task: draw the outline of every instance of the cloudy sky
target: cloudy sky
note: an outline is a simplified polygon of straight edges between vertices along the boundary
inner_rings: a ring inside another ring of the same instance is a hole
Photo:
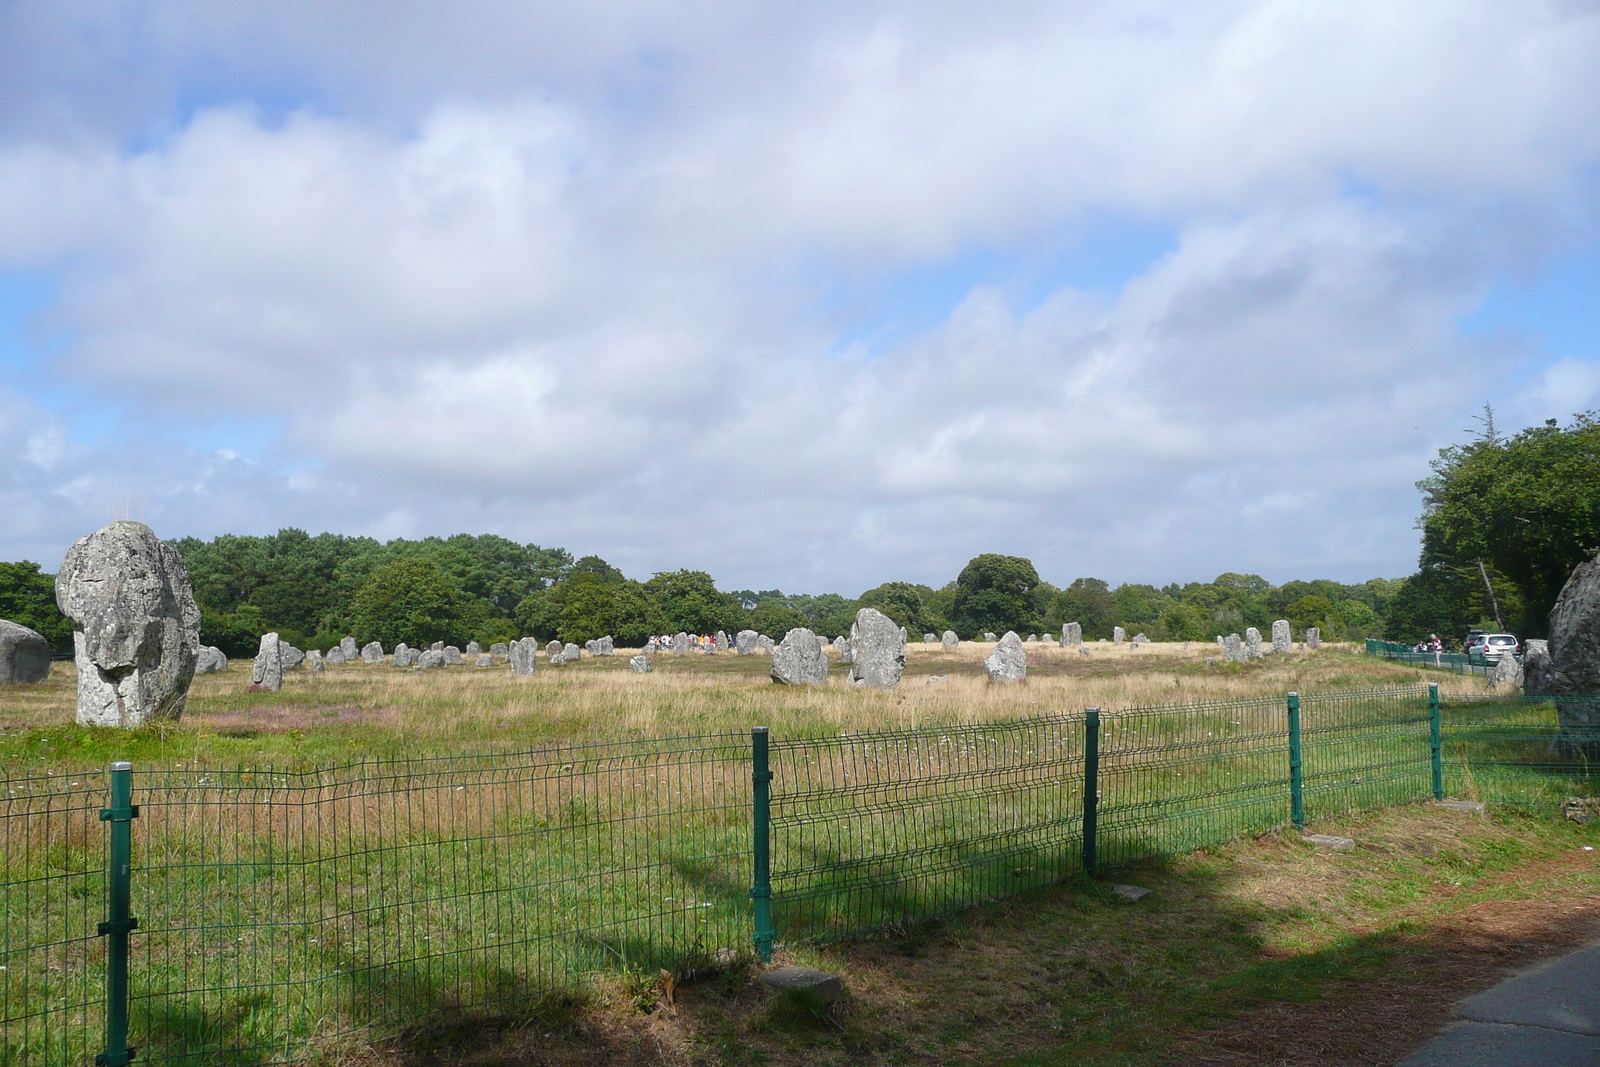
[[[890,578],[942,583],[982,550],[1029,555],[1049,580],[1182,581],[1247,570],[1273,578],[1401,576],[1415,567],[1417,481],[1438,447],[1465,439],[1486,401],[1511,430],[1600,405],[1600,5],[1587,0],[947,3],[568,2],[4,0],[0,18],[0,557],[57,565],[69,542],[116,516],[144,517],[162,536],[268,533],[282,526],[391,537],[483,531],[604,556],[635,577],[683,565],[711,570],[723,586],[854,593]]]

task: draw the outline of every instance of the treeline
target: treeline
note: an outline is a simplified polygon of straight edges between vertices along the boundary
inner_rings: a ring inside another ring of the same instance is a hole
[[[1224,574],[1211,582],[1159,587],[1080,578],[1061,588],[1041,579],[1028,559],[992,554],[978,556],[942,588],[906,582],[888,582],[858,596],[785,594],[779,590],[720,591],[710,573],[688,570],[657,573],[645,581],[634,580],[595,555],[576,559],[569,552],[489,535],[388,541],[285,529],[267,537],[225,535],[208,542],[186,537],[172,542],[183,554],[202,612],[201,640],[234,655],[254,654],[261,634],[273,629],[301,648],[327,648],[344,636],[424,647],[434,641],[491,643],[523,636],[575,642],[610,634],[623,646],[637,646],[654,634],[753,629],[779,640],[791,628],[805,626],[827,636],[846,634],[859,607],[876,607],[908,629],[914,638],[951,629],[965,639],[1008,630],[1059,634],[1063,622],[1079,621],[1087,639],[1109,638],[1115,625],[1157,640],[1204,640],[1287,617],[1298,634],[1315,625],[1330,639],[1380,636],[1402,582],[1377,579],[1355,586],[1324,580],[1274,585],[1257,575]],[[64,651],[71,648],[70,629],[54,607],[51,576],[27,562],[0,568],[0,613],[44,632]]]
[[[1495,427],[1492,410],[1485,407],[1482,432],[1470,443],[1443,449],[1431,466],[1433,474],[1417,484],[1424,496],[1419,572],[1405,582],[1391,609],[1387,628],[1392,639],[1412,642],[1435,633],[1455,644],[1468,627],[1501,630],[1526,638],[1547,636],[1549,613],[1574,566],[1600,553],[1600,425],[1594,412],[1580,413],[1564,428],[1553,419],[1505,438]]]

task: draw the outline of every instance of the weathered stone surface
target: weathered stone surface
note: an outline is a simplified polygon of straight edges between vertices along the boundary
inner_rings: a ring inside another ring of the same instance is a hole
[[[509,657],[510,653],[510,647],[508,643],[504,642],[497,642],[492,644],[489,651],[492,656],[503,658]]]
[[[998,637],[995,633],[989,632],[985,632],[983,635],[983,639],[985,643],[994,643],[998,641]]]
[[[1113,642],[1119,644],[1126,642],[1126,633],[1124,628],[1120,626],[1113,627]]]
[[[1346,851],[1353,850],[1355,843],[1352,839],[1334,835],[1311,834],[1302,836],[1302,840],[1308,843],[1338,851]]]
[[[745,656],[755,653],[757,639],[760,635],[756,631],[747,629],[739,631],[735,638],[735,649],[738,655]]]
[[[68,551],[56,579],[56,604],[73,623],[77,682],[77,719],[80,724],[135,727],[153,719],[181,718],[197,658],[200,615],[181,554],[158,539],[142,522],[115,522],[75,543]]]
[[[1490,688],[1494,693],[1505,694],[1522,692],[1524,680],[1523,666],[1514,655],[1508,653],[1503,655],[1489,673],[1487,681]]]
[[[378,664],[384,661],[385,654],[381,643],[373,640],[360,648],[360,657],[363,663]]]
[[[213,646],[202,646],[198,649],[195,674],[206,674],[218,672],[227,669],[228,661],[226,656],[220,649]]]
[[[760,983],[778,994],[802,997],[817,1004],[826,1004],[844,995],[844,985],[839,976],[796,965],[789,965],[761,973],[758,977]]]
[[[584,644],[583,649],[589,653],[591,657],[595,655],[596,643],[596,639],[589,639]]]
[[[1132,645],[1137,646],[1149,643],[1149,638],[1142,632],[1133,637],[1130,642]]]
[[[252,668],[250,688],[276,692],[281,690],[283,671],[279,633],[269,632],[261,637],[258,652]]]
[[[564,666],[567,662],[567,658],[564,652],[558,652],[548,658],[548,662],[553,666]]]
[[[435,649],[431,648],[420,652],[413,661],[413,666],[428,669],[445,666],[445,652],[440,649]]]
[[[435,641],[430,646],[430,651],[443,651],[445,647],[445,643],[442,641]]]
[[[1031,634],[1027,637],[1026,641],[1030,643],[1037,643],[1039,640],[1039,636],[1036,634]]]
[[[561,653],[564,647],[561,641],[555,640],[551,640],[546,645],[543,652],[548,656]]]
[[[992,681],[1008,683],[1025,680],[1027,667],[1027,654],[1022,642],[1014,631],[1008,631],[1001,639],[994,650],[984,661],[985,670]]]
[[[1525,691],[1555,697],[1563,745],[1569,754],[1600,760],[1600,704],[1594,701],[1600,694],[1600,557],[1576,565],[1551,610],[1548,641],[1542,650],[1528,640],[1524,657]],[[1585,697],[1589,699],[1560,700],[1562,696]]]
[[[729,640],[727,635],[723,630],[718,630],[714,636],[713,641],[713,651],[720,653],[728,650],[729,646]]]
[[[679,656],[683,656],[688,654],[690,647],[690,640],[688,635],[683,632],[679,632],[674,636],[671,650],[673,655]]]
[[[1244,652],[1245,658],[1259,658],[1263,656],[1261,633],[1254,627],[1248,627],[1245,634]]]
[[[329,665],[339,665],[345,663],[345,657],[342,648],[338,646],[334,646],[328,652],[325,658],[325,662]]]
[[[51,650],[48,640],[32,629],[16,622],[0,619],[0,684],[41,682],[48,677],[51,660]]]
[[[1480,801],[1444,800],[1440,804],[1447,809],[1459,812],[1480,815],[1486,814],[1486,804]]]
[[[833,647],[838,654],[841,664],[851,664],[853,651],[851,638],[837,636],[833,642]],[[852,624],[852,637],[855,633],[855,628]]]
[[[346,636],[340,640],[340,649],[343,655],[345,662],[355,662],[359,656],[359,651],[356,640],[351,636]]]
[[[1224,642],[1226,659],[1231,662],[1242,661],[1245,657],[1244,648],[1240,637],[1237,633],[1228,635]]]
[[[536,669],[538,650],[537,642],[532,638],[523,638],[509,645],[508,652],[512,674],[518,676],[532,676]]]
[[[1320,633],[1320,628],[1315,627],[1311,627],[1306,630],[1305,640],[1304,644],[1307,649],[1317,649],[1323,646]]]
[[[483,650],[479,642],[474,640],[469,642],[463,651],[463,656],[477,656],[482,654]]]
[[[756,648],[769,654],[772,654],[776,646],[772,638],[764,634],[759,634],[756,640]]]
[[[458,647],[451,645],[447,645],[441,651],[444,658],[444,663],[448,665],[459,665],[463,663],[463,656],[461,651]]]
[[[320,650],[313,650],[307,653],[306,661],[306,665],[309,672],[314,673],[323,673],[325,669],[323,656]]]
[[[953,649],[958,647],[959,643],[959,639],[955,632],[950,630],[945,630],[941,636],[940,641],[942,645],[945,649]]]
[[[905,666],[905,631],[876,608],[863,608],[858,611],[848,646],[851,666],[849,677],[852,684],[877,689],[889,689],[897,686]]]
[[[1271,650],[1275,653],[1287,653],[1292,651],[1292,640],[1290,622],[1281,619],[1273,622],[1271,629]]]
[[[280,660],[285,671],[297,668],[302,665],[306,657],[306,652],[280,640]]]
[[[581,649],[574,643],[567,643],[563,648],[563,653],[568,663],[575,663],[581,661]]]
[[[643,654],[634,656],[629,659],[629,668],[632,672],[639,673],[649,673],[653,671],[653,663],[649,657]]]
[[[819,684],[826,680],[828,664],[822,649],[822,640],[808,628],[796,628],[789,631],[781,642],[773,649],[771,675],[773,682],[781,684]]]
[[[483,653],[477,656],[475,662],[475,666],[479,668],[485,668],[492,667],[494,662],[494,658],[491,654]]]
[[[923,635],[922,642],[926,644],[932,644],[938,642],[938,636],[932,633],[924,633]]]
[[[1147,888],[1121,884],[1113,884],[1110,890],[1117,896],[1130,902],[1138,902],[1153,892]]]
[[[1082,628],[1080,622],[1068,622],[1063,625],[1061,640],[1062,647],[1076,647],[1082,644]]]

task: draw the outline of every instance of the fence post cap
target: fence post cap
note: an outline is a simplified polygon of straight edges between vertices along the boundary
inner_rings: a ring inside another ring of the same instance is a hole
[[[131,762],[127,761],[116,761],[110,764],[110,770],[114,772],[119,771],[131,771]]]
[[[1290,697],[1298,697],[1299,695],[1297,691],[1289,691],[1286,695]]]
[[[752,734],[766,734],[769,732],[769,728],[765,726],[757,726],[752,728]]]

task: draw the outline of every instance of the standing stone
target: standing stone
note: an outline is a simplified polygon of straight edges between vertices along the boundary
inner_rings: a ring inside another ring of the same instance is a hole
[[[452,645],[448,645],[441,650],[443,657],[443,663],[450,665],[459,665],[463,663],[463,658],[461,650],[457,647]]]
[[[588,639],[584,644],[583,648],[593,657],[596,653],[596,639]]]
[[[728,650],[729,643],[727,634],[723,630],[718,630],[714,637],[714,651],[719,652],[724,652]]]
[[[690,640],[687,634],[683,632],[679,632],[674,636],[671,651],[674,656],[683,656],[688,654],[690,647]]]
[[[898,683],[905,666],[905,631],[876,608],[863,608],[858,611],[849,643],[851,669],[849,673],[850,682],[858,686],[882,690],[894,688]]]
[[[283,670],[279,633],[269,632],[261,637],[258,653],[253,664],[250,689],[277,692],[281,690]]]
[[[424,670],[439,667],[445,665],[445,654],[443,650],[431,648],[421,652],[414,661],[414,665]]]
[[[852,639],[837,635],[833,642],[833,646],[838,653],[841,664],[847,665],[851,663],[853,654]],[[852,624],[852,638],[856,631]]]
[[[1126,639],[1126,633],[1124,628],[1116,625],[1113,629],[1113,643],[1120,644],[1125,643]]]
[[[345,662],[355,662],[359,656],[358,644],[352,636],[346,636],[340,640],[340,648]]]
[[[280,660],[285,671],[297,668],[303,663],[306,657],[306,653],[280,639]]]
[[[1030,634],[1026,640],[1029,643],[1036,643],[1040,640],[1037,634]]]
[[[381,643],[377,641],[371,641],[360,649],[360,657],[363,662],[369,664],[382,664],[385,655]]]
[[[941,637],[941,643],[944,649],[954,649],[958,647],[959,639],[953,630],[945,630]]]
[[[737,654],[741,656],[748,656],[755,652],[757,640],[760,636],[756,631],[747,629],[738,632],[735,639],[735,646]]]
[[[757,649],[770,655],[774,653],[775,649],[775,643],[772,638],[764,634],[758,634],[756,641],[756,645]]]
[[[1135,647],[1149,643],[1149,638],[1142,632],[1133,637],[1130,643]]]
[[[327,664],[332,665],[338,665],[342,664],[346,661],[343,650],[340,646],[335,646],[330,649],[325,658]]]
[[[1245,634],[1245,649],[1244,653],[1246,658],[1261,658],[1263,654],[1261,635],[1258,629],[1254,627],[1248,627]]]
[[[323,656],[320,650],[313,650],[307,654],[306,665],[310,673],[323,673],[325,669]]]
[[[48,677],[51,661],[51,650],[48,640],[29,627],[7,620],[0,620],[0,684],[41,682]]]
[[[773,649],[772,656],[771,678],[777,684],[820,684],[825,681],[829,666],[823,653],[821,639],[807,628],[796,628],[789,631],[781,642]]]
[[[56,579],[56,603],[73,624],[77,683],[77,720],[80,724],[137,727],[152,719],[177,719],[182,717],[197,658],[200,614],[181,554],[158,539],[145,524],[121,520],[79,540],[68,551]]]
[[[1027,655],[1022,641],[1014,631],[1007,631],[994,650],[984,662],[985,669],[991,680],[1006,683],[1023,681],[1026,677]]]
[[[1245,657],[1243,645],[1239,635],[1235,633],[1229,635],[1224,641],[1225,658],[1230,662],[1242,661]]]
[[[1511,653],[1505,653],[1500,657],[1495,666],[1489,673],[1487,681],[1492,691],[1499,694],[1522,693],[1524,681],[1523,665]]]
[[[508,650],[511,672],[515,676],[532,676],[536,669],[538,649],[536,641],[532,638],[523,638],[509,645]]]
[[[938,639],[936,635],[932,633],[924,633],[923,638],[923,644],[931,644],[936,643]]]
[[[393,654],[393,662],[395,666],[400,667],[409,665],[409,647],[405,642],[400,642],[394,647]]]
[[[596,643],[596,655],[609,657],[614,655],[615,646],[613,637],[610,635],[605,635],[598,639]]]
[[[1304,646],[1309,649],[1317,649],[1322,647],[1322,642],[1319,628],[1315,627],[1310,627],[1306,631]]]
[[[1525,688],[1531,692],[1555,697],[1563,747],[1571,755],[1592,761],[1600,759],[1600,680],[1600,555],[1593,560],[1580,563],[1571,572],[1550,613],[1546,663],[1530,649],[1525,654]]]
[[[1082,645],[1082,628],[1080,622],[1068,622],[1063,625],[1061,643],[1062,647],[1076,647]]]
[[[998,638],[997,635],[991,632],[985,632],[983,635],[984,642],[989,643],[997,642]]]
[[[1216,636],[1216,642],[1219,647],[1225,647],[1225,638],[1220,634]]]
[[[479,642],[474,640],[469,642],[463,652],[464,656],[477,656],[482,654],[483,650]]]
[[[640,654],[634,656],[629,659],[629,670],[635,673],[649,673],[653,671],[653,664],[651,660],[648,656]]]
[[[492,644],[489,651],[491,656],[499,658],[508,658],[510,654],[510,648],[507,642],[497,642]]]
[[[1292,641],[1290,623],[1286,620],[1280,620],[1273,621],[1271,631],[1271,648],[1274,653],[1286,653],[1292,651]]]
[[[567,662],[572,663],[579,662],[581,658],[581,650],[575,643],[567,643],[562,650]]]
[[[1524,673],[1524,692],[1531,695],[1547,692],[1551,664],[1548,649],[1548,639],[1528,639],[1524,644],[1524,655],[1522,664]]]
[[[435,641],[430,646],[430,651],[435,651],[442,652],[445,647],[445,643],[442,641]]]
[[[492,667],[495,658],[490,654],[480,654],[476,657],[475,664],[477,668],[485,668]]]
[[[213,673],[227,669],[227,657],[220,649],[213,646],[201,646],[198,651],[195,671],[196,675]]]
[[[562,652],[564,645],[559,641],[553,639],[546,644],[544,651],[544,655],[549,656],[554,655]]]
[[[567,658],[564,652],[558,652],[548,658],[549,665],[558,666],[564,666],[567,662]]]

